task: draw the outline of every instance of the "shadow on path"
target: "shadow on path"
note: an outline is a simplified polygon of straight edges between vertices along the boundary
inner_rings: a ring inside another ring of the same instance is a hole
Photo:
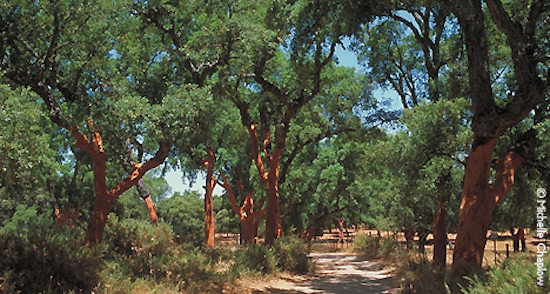
[[[262,291],[254,291],[253,294],[271,294],[284,293],[288,294],[292,293],[301,294],[319,293],[334,294],[348,294],[359,293],[370,294],[397,293],[399,290],[392,274],[393,268],[389,268],[379,261],[372,261],[364,259],[360,257],[347,255],[336,253],[326,253],[318,254],[314,253],[310,255],[316,263],[317,271],[316,275],[307,277],[307,280],[301,281],[292,281],[294,286],[279,288],[275,286],[266,288]]]

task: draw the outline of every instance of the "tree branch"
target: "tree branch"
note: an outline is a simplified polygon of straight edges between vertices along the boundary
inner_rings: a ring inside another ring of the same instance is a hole
[[[494,194],[495,200],[495,206],[502,202],[505,197],[508,193],[514,184],[515,180],[515,175],[518,168],[525,160],[520,154],[514,151],[510,151],[509,153],[502,157],[497,160],[497,165],[494,184],[493,182],[490,187]]]
[[[124,179],[112,189],[109,192],[110,195],[115,198],[122,194],[133,186],[144,176],[146,172],[158,166],[163,163],[169,152],[172,146],[172,141],[165,139],[160,142],[160,146],[155,156],[144,163],[134,163],[134,170],[130,176]]]
[[[256,129],[257,129],[257,124],[248,124],[247,127],[251,143],[253,159],[259,174],[261,180],[264,185],[267,185],[268,174],[266,171],[265,166],[263,160],[261,156],[259,142]]]
[[[229,200],[233,210],[236,214],[240,216],[241,214],[241,209],[238,205],[234,194],[228,179],[227,178],[224,172],[220,170],[219,172],[224,182],[222,183],[218,182],[226,191],[227,195],[228,193]]]

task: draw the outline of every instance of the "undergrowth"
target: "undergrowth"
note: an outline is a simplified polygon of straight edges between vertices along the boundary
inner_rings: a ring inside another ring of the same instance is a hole
[[[83,232],[78,229],[60,228],[52,218],[38,213],[34,207],[19,206],[11,219],[5,221],[0,229],[0,293],[67,293],[71,291],[84,292],[90,292],[95,286],[99,279],[98,273],[103,265],[102,255],[105,248],[101,246],[88,249],[82,248],[83,238]]]
[[[362,234],[357,236],[352,246],[351,251],[360,255],[364,256],[368,258],[374,258],[393,259],[397,256],[395,255],[400,252],[400,247],[398,242],[392,239],[386,238],[381,238],[377,236]]]
[[[550,282],[548,278],[548,274],[544,275],[545,282],[543,287],[537,285],[537,270],[533,259],[526,254],[515,254],[509,260],[505,260],[499,265],[491,269],[487,269],[478,274],[462,279],[451,277],[449,268],[444,269],[436,268],[425,258],[412,253],[401,256],[397,274],[397,278],[401,281],[402,293],[441,293],[464,294],[520,294],[529,293],[537,294],[550,293]],[[550,267],[550,262],[546,260],[545,265],[546,269]]]
[[[102,244],[91,248],[82,248],[84,233],[82,229],[61,228],[50,216],[37,213],[36,209],[20,207],[12,218],[0,225],[0,294],[21,293],[167,293],[221,293],[224,288],[229,287],[239,278],[263,276],[283,271],[295,273],[306,273],[314,267],[308,257],[308,247],[296,237],[282,237],[272,246],[254,244],[246,246],[208,248],[186,243],[181,244],[175,241],[173,232],[167,223],[151,224],[146,220],[120,219],[111,213],[105,231]]]

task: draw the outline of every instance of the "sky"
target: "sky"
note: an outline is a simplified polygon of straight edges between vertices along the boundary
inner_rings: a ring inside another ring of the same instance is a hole
[[[187,179],[183,179],[181,170],[173,170],[167,173],[165,178],[172,189],[173,193],[177,192],[182,193],[187,190],[192,191],[198,191],[201,196],[205,193],[204,185],[205,186],[205,172],[200,172],[194,184],[190,186]],[[335,51],[335,55],[337,58],[340,66],[353,67],[360,72],[366,70],[359,65],[356,54],[350,50],[346,50],[338,45]],[[390,92],[379,90],[375,90],[374,95],[381,98],[384,97],[396,98],[395,94]],[[217,195],[221,195],[226,191],[217,184],[212,194]],[[345,47],[349,46],[349,40],[344,40],[343,43]],[[391,105],[399,109],[399,105]],[[393,101],[399,103],[397,98]]]

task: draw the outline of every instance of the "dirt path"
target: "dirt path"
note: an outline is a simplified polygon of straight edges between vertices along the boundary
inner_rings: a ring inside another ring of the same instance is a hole
[[[315,261],[317,270],[315,275],[308,276],[283,278],[279,280],[263,286],[262,289],[256,289],[251,293],[256,294],[266,293],[270,294],[283,293],[289,294],[294,293],[298,294],[313,293],[342,294],[348,294],[361,293],[366,294],[397,293],[398,289],[392,273],[393,268],[389,268],[381,262],[365,260],[361,257],[339,253],[312,253],[311,256]]]

